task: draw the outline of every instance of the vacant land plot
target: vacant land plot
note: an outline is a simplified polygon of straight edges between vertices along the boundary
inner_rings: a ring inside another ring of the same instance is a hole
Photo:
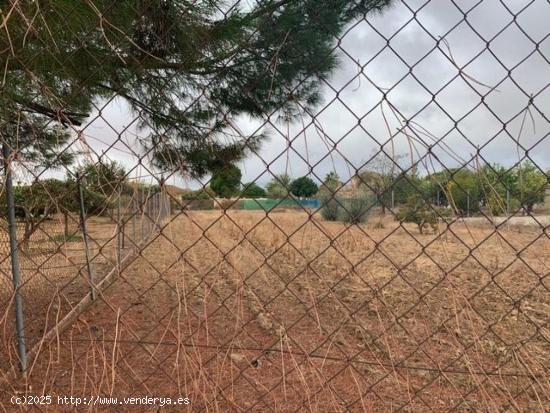
[[[547,324],[550,313],[550,243],[548,233],[536,228],[495,229],[487,227],[470,227],[462,221],[440,228],[437,234],[420,235],[415,226],[401,225],[388,218],[350,227],[298,212],[192,211],[176,216],[83,315],[69,329],[42,347],[26,379],[34,392],[67,395],[190,397],[190,411],[325,412],[356,411],[544,411],[550,404],[548,361],[550,357],[550,332]],[[24,381],[14,385],[2,384],[4,408],[11,409],[8,396],[23,389]],[[149,405],[142,411],[158,411]],[[183,411],[178,407],[161,411]]]
[[[68,234],[64,234],[64,226],[60,219],[49,219],[40,224],[25,242],[20,241],[22,245],[19,251],[21,282],[20,292],[22,296],[27,346],[32,349],[44,332],[49,330],[62,318],[90,291],[88,279],[88,269],[82,234],[78,227],[78,217],[71,217]],[[15,342],[15,327],[13,305],[13,289],[9,242],[6,223],[0,222],[0,320],[2,320],[2,348],[5,350],[0,352],[0,364],[5,366],[17,360]],[[97,280],[116,264],[116,225],[111,219],[95,217],[88,221],[90,269]],[[24,239],[24,224],[18,226],[18,240]],[[126,254],[132,244],[127,243],[126,247],[121,253]]]

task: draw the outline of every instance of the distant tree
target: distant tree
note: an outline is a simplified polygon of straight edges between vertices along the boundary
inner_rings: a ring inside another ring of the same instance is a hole
[[[416,224],[422,235],[427,228],[431,228],[435,232],[438,228],[439,215],[445,213],[443,208],[437,209],[425,201],[421,196],[417,194],[410,197],[407,202],[399,212],[396,217],[399,220],[403,222],[410,222]]]
[[[497,163],[484,165],[479,172],[481,184],[482,196],[482,202],[492,215],[501,215],[509,212],[508,209],[515,210],[519,207],[519,201],[513,195],[516,185],[516,181],[517,177],[513,169],[511,170]]]
[[[61,213],[64,218],[64,233],[68,237],[68,218],[70,213],[78,213],[79,207],[77,193],[75,187],[68,181],[62,181],[55,179],[45,179],[47,180],[36,181],[29,185],[18,185],[14,187],[14,196],[16,217],[24,221],[24,231],[22,239],[22,243],[24,246],[31,236],[39,227],[41,223],[51,218],[52,214],[57,213]],[[0,198],[1,210],[3,214],[6,209],[6,199],[3,193]]]
[[[319,189],[319,197],[325,197],[329,195],[333,195],[342,185],[340,178],[335,171],[331,171],[327,173]]]
[[[447,170],[441,171],[431,173],[422,178],[421,183],[423,189],[422,196],[428,201],[438,206],[448,206],[449,204],[447,197],[447,186],[450,174]]]
[[[318,189],[319,189],[316,183],[310,178],[306,176],[303,176],[292,181],[290,185],[290,190],[293,195],[297,197],[304,198],[310,197],[317,193]]]
[[[69,180],[74,180],[77,174],[84,180],[86,190],[96,193],[108,198],[115,194],[128,189],[125,185],[126,177],[126,172],[124,167],[119,163],[115,161],[100,161],[96,162],[88,162],[83,165],[78,167],[75,172],[68,177]]]
[[[325,175],[325,179],[323,179],[323,183],[322,185],[330,189],[331,189],[335,190],[341,186],[342,186],[342,181],[341,181],[339,176],[338,175],[335,171],[331,171]]]
[[[384,215],[386,211],[386,208],[390,201],[391,194],[389,192],[392,179],[388,176],[383,175],[375,171],[367,170],[359,173],[356,179],[360,188],[370,191],[375,197],[381,208],[381,214]]]
[[[446,185],[447,193],[449,199],[449,203],[457,213],[474,213],[479,211],[481,205],[482,195],[481,179],[478,173],[469,169],[464,168],[456,170],[453,170]]]
[[[513,191],[513,195],[519,202],[527,214],[531,214],[533,210],[534,205],[540,203],[544,202],[545,191],[549,181],[549,178],[542,172],[530,161],[526,161],[517,165],[514,171],[516,177],[515,182],[516,184]]]
[[[254,182],[252,182],[247,184],[243,185],[242,197],[249,198],[262,198],[266,197],[267,194],[265,190]]]
[[[278,175],[266,185],[267,195],[270,198],[276,199],[285,198],[289,195],[290,189],[291,179],[289,175],[285,174]]]
[[[217,195],[223,198],[230,198],[239,194],[242,174],[238,167],[234,165],[227,165],[214,173],[210,182],[210,187],[214,192]]]
[[[65,239],[69,237],[69,218],[70,214],[78,214],[80,210],[79,197],[77,190],[77,188],[72,181],[62,181],[54,179],[49,179],[41,183],[44,189],[46,197],[58,213],[62,214],[63,218]]]
[[[49,219],[55,207],[56,199],[48,193],[46,186],[55,186],[57,180],[50,180],[47,183],[38,181],[33,183],[32,185],[18,186],[14,188],[14,200],[16,212],[16,216],[23,219],[24,223],[24,231],[21,244],[25,246],[33,233],[37,230],[42,222]]]
[[[423,189],[422,196],[426,199],[438,206],[450,206],[457,214],[474,213],[479,211],[484,202],[483,172],[475,171],[465,167],[463,168],[452,168],[430,174],[423,179],[421,185]]]
[[[394,200],[395,204],[405,204],[412,195],[419,194],[423,196],[427,196],[426,191],[426,182],[416,174],[415,170],[408,172],[401,172],[395,177],[392,183],[392,190],[394,194]]]
[[[364,169],[357,174],[356,179],[360,186],[365,188],[373,193],[381,207],[381,214],[384,215],[387,207],[391,205],[391,193],[394,182],[401,171],[399,164],[404,155],[397,155],[392,158],[382,151],[371,158],[368,162]]]

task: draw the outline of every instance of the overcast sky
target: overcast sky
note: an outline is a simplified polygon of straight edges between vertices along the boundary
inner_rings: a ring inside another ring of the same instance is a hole
[[[269,128],[271,137],[263,146],[259,155],[252,155],[240,165],[243,172],[243,182],[254,180],[264,184],[271,179],[271,173],[289,172],[293,176],[308,174],[310,164],[319,179],[334,168],[344,180],[364,165],[376,150],[403,155],[402,166],[406,168],[426,154],[428,145],[433,145],[431,161],[422,163],[430,169],[441,170],[441,163],[451,168],[470,161],[477,151],[487,161],[512,165],[526,154],[513,140],[518,140],[542,169],[550,168],[550,131],[550,39],[549,35],[550,5],[547,0],[455,0],[456,6],[449,0],[406,0],[349,28],[339,45],[340,66],[322,86],[324,101],[314,112],[315,122],[307,115],[290,125],[280,124]],[[88,143],[98,154],[105,150],[109,158],[119,160],[130,168],[137,164],[122,141],[112,145],[119,135],[136,151],[135,134],[140,134],[123,102],[114,100],[93,117],[83,133]],[[241,117],[235,123],[243,134],[255,131],[263,122]],[[171,183],[196,187],[196,183],[174,178]],[[142,169],[135,174],[147,175],[147,171]],[[409,127],[404,129],[404,120],[408,120]],[[518,13],[516,21],[512,13]]]

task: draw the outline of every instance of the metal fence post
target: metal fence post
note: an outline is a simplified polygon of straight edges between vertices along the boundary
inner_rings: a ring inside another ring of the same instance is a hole
[[[81,180],[79,175],[77,172],[76,176],[79,193],[79,205],[80,213],[81,229],[83,234],[83,238],[85,246],[85,256],[88,274],[88,280],[89,280],[91,296],[92,300],[95,300],[96,294],[89,256],[89,252],[88,237],[86,225],[86,216],[83,191]]]
[[[117,248],[116,246],[117,254],[117,264],[120,268],[121,262],[121,254],[123,238],[123,228],[121,220],[121,192],[120,188],[118,192],[117,209]]]
[[[20,278],[19,255],[17,239],[17,231],[15,215],[15,206],[12,177],[9,159],[11,151],[5,142],[2,147],[2,151],[5,170],[4,169],[7,208],[7,215],[9,231],[10,252],[11,256],[12,278],[14,287],[15,301],[16,330],[21,371],[25,377],[27,368],[27,356],[24,329],[23,301],[20,292],[21,279]]]
[[[142,241],[144,237],[145,227],[145,216],[144,193],[140,191],[139,196],[139,207],[140,215],[141,227],[140,238],[140,242]]]
[[[136,201],[134,197],[132,199],[132,240],[133,248],[135,249],[137,245],[137,237],[136,224],[137,214]]]

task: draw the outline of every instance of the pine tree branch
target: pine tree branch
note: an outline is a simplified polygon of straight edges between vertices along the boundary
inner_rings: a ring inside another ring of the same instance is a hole
[[[66,111],[62,109],[53,109],[34,102],[22,99],[14,98],[14,101],[20,105],[25,107],[30,112],[41,114],[51,119],[59,121],[63,126],[67,126],[69,124],[77,126],[81,126],[82,122],[80,119],[84,118],[88,116],[88,114],[79,113]]]

